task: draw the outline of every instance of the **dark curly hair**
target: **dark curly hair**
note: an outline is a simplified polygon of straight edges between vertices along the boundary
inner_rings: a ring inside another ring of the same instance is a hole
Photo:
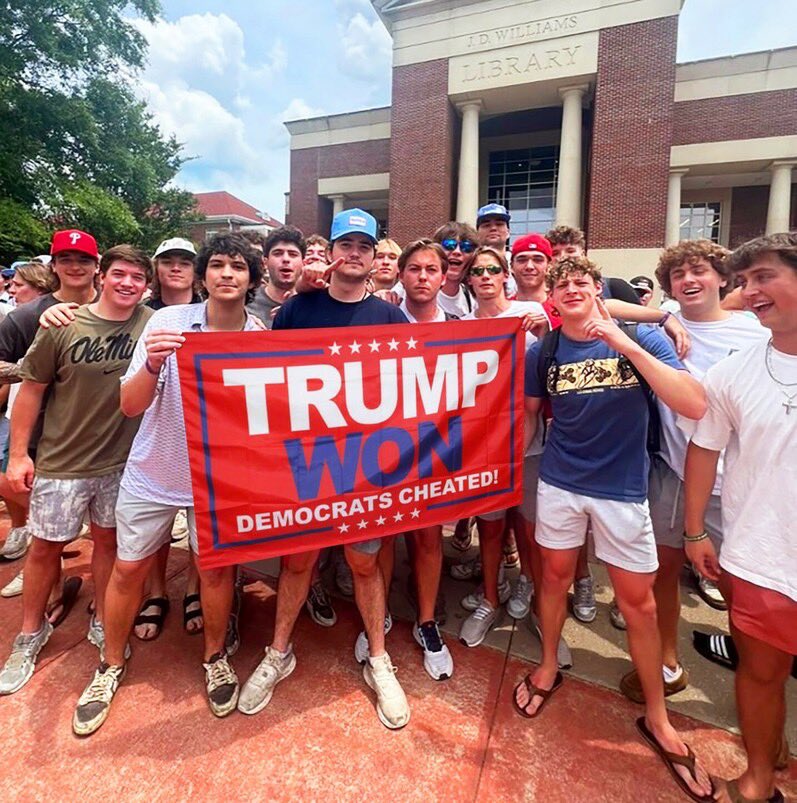
[[[196,266],[196,273],[199,280],[204,280],[209,260],[213,255],[242,256],[246,261],[249,269],[250,281],[253,286],[248,289],[246,295],[246,304],[250,303],[254,298],[255,292],[261,283],[263,274],[262,259],[261,255],[242,234],[234,232],[226,232],[213,236],[203,244],[197,257]]]
[[[272,249],[277,243],[282,242],[293,244],[299,249],[303,258],[306,253],[306,242],[301,230],[291,225],[285,225],[274,230],[267,236],[263,249],[263,256],[268,257]]]
[[[732,252],[728,259],[728,267],[731,272],[735,273],[749,269],[757,259],[767,254],[773,254],[797,272],[797,232],[772,234],[756,238],[745,243]]]

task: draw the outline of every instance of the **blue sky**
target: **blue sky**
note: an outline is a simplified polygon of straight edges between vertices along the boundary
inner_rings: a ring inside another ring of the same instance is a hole
[[[288,188],[289,164],[288,137],[283,120],[389,104],[391,41],[368,0],[163,0],[163,16],[156,24],[138,23],[150,44],[149,64],[136,81],[137,90],[164,131],[175,134],[192,158],[177,177],[177,184],[194,191],[224,189],[282,220],[284,212],[284,193]],[[678,61],[685,61],[797,44],[797,2],[789,0],[686,0],[680,19]]]

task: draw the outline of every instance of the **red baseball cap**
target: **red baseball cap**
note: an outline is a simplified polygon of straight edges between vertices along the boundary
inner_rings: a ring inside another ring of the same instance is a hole
[[[56,231],[53,236],[50,252],[52,256],[65,251],[77,251],[88,255],[95,259],[99,258],[98,248],[95,238],[91,235],[79,230],[72,229]]]
[[[549,260],[552,259],[552,249],[549,241],[543,236],[539,234],[533,233],[522,236],[513,243],[511,251],[513,257],[520,253],[534,251],[538,251],[546,255]]]

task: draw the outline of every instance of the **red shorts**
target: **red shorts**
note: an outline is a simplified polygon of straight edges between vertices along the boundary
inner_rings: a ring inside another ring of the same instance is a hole
[[[732,597],[730,614],[733,625],[745,634],[768,644],[791,655],[797,655],[797,602],[779,592],[756,585],[728,573],[732,583]]]

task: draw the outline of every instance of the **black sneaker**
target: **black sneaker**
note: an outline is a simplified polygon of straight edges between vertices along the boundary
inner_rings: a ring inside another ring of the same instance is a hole
[[[331,598],[320,580],[311,585],[305,606],[308,613],[317,624],[324,627],[331,627],[336,624],[337,620],[336,614],[332,605]]]
[[[206,685],[209,706],[214,715],[221,717],[226,716],[236,709],[239,692],[239,684],[237,676],[229,661],[226,653],[220,652],[213,655],[207,663],[203,663],[206,675]]]
[[[112,700],[125,673],[125,666],[111,666],[103,662],[97,669],[92,680],[80,697],[73,716],[73,732],[79,736],[88,736],[97,731],[107,718]]]

